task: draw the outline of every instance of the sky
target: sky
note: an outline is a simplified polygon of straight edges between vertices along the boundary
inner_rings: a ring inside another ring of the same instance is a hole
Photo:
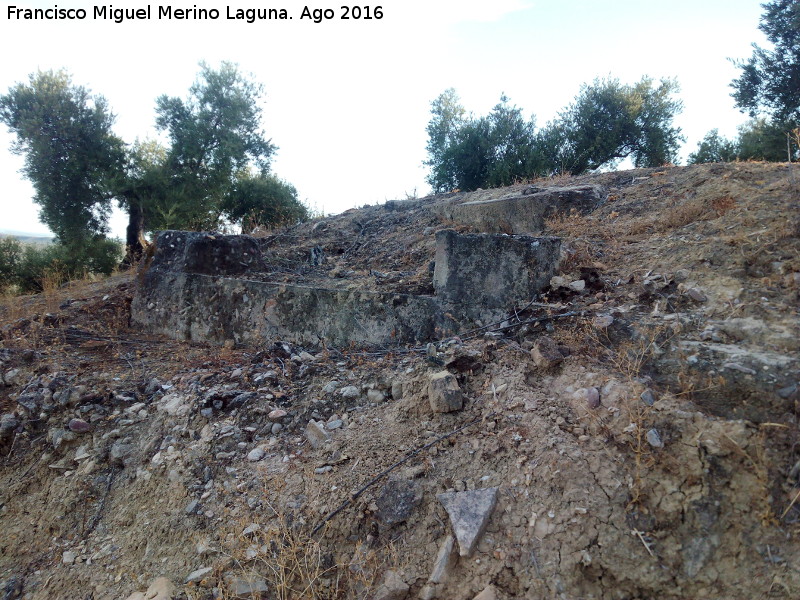
[[[467,111],[486,115],[504,93],[541,127],[574,99],[582,83],[610,76],[632,84],[643,76],[677,78],[684,109],[675,121],[685,134],[682,163],[710,128],[732,138],[747,117],[734,108],[729,85],[739,72],[729,59],[750,57],[752,43],[767,44],[757,27],[762,11],[759,0],[492,0],[383,0],[358,7],[382,8],[382,19],[342,20],[344,0],[249,2],[152,3],[123,1],[107,4],[68,0],[50,2],[3,0],[0,24],[0,94],[38,70],[68,69],[74,82],[106,97],[117,118],[114,129],[126,142],[155,137],[155,99],[163,94],[185,98],[203,60],[213,67],[230,60],[264,86],[263,125],[266,135],[280,148],[272,164],[274,173],[296,186],[300,196],[316,213],[335,214],[354,207],[427,194],[425,149],[431,101],[450,86],[456,89]],[[0,125],[0,229],[45,234],[49,230],[38,221],[32,185],[19,174],[24,160],[9,150],[14,137]],[[9,17],[9,7],[87,9],[85,20],[24,20]],[[158,20],[159,6],[178,8],[216,8],[221,12],[217,20]],[[151,6],[151,19],[122,21],[93,19],[93,7],[131,8]],[[291,20],[244,21],[225,18],[247,8],[285,9]],[[329,9],[333,17],[317,23],[302,16],[304,9]],[[110,222],[112,234],[124,238],[125,217],[118,210]]]

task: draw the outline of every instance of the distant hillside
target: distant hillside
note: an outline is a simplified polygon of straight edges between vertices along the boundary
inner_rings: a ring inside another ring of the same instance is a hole
[[[54,238],[51,236],[26,232],[22,232],[13,230],[0,230],[0,238],[12,237],[18,239],[20,242],[32,244],[48,244],[52,243]]]

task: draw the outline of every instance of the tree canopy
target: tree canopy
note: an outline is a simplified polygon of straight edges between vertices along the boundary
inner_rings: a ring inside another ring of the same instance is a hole
[[[764,9],[759,27],[772,45],[772,49],[764,49],[753,43],[753,53],[748,60],[734,63],[742,70],[739,77],[732,82],[733,96],[737,107],[754,117],[764,113],[776,122],[790,122],[796,125],[800,120],[800,4],[795,0],[774,0],[761,5]]]
[[[428,160],[424,163],[430,167],[428,181],[437,192],[456,188],[468,190],[506,185],[528,178],[557,173],[577,174],[614,165],[620,160],[630,157],[635,166],[657,166],[677,161],[677,152],[682,139],[680,129],[672,125],[673,118],[682,108],[682,103],[674,98],[678,88],[676,81],[644,79],[633,85],[626,85],[615,79],[596,80],[590,85],[584,85],[575,100],[553,121],[537,132],[534,117],[526,121],[521,110],[504,95],[486,117],[467,115],[454,89],[447,90],[431,103],[431,119],[428,125]]]
[[[28,82],[15,85],[0,100],[0,119],[16,137],[11,151],[24,156],[23,174],[33,183],[35,191],[34,201],[40,206],[40,218],[54,233],[62,244],[77,247],[105,234],[114,191],[114,178],[124,164],[124,143],[111,131],[115,119],[103,97],[93,95],[85,88],[73,84],[68,73],[61,71],[38,71],[30,76]]]
[[[156,102],[156,126],[167,136],[167,146],[153,141],[138,141],[128,147],[112,131],[114,118],[105,99],[73,84],[67,71],[40,72],[30,76],[30,82],[18,84],[0,98],[0,118],[17,137],[11,149],[25,156],[24,174],[34,183],[42,221],[50,227],[63,244],[102,246],[113,199],[129,213],[127,240],[130,259],[142,253],[143,232],[166,228],[213,229],[225,223],[260,222],[268,226],[307,217],[307,211],[297,197],[296,188],[270,175],[270,164],[276,148],[261,130],[263,87],[242,74],[234,63],[223,62],[217,70],[201,62],[200,73],[185,99],[163,95]]]

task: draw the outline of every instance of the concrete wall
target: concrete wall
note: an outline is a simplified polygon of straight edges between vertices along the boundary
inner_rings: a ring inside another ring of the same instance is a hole
[[[504,317],[507,309],[526,303],[548,283],[557,262],[560,243],[559,239],[485,235],[461,235],[449,230],[437,234],[435,297],[272,283],[254,279],[264,266],[257,240],[246,236],[229,236],[190,232],[165,231],[158,235],[153,259],[142,267],[132,305],[132,321],[147,330],[179,339],[254,345],[269,339],[283,339],[306,345],[349,345],[389,347],[444,338]]]

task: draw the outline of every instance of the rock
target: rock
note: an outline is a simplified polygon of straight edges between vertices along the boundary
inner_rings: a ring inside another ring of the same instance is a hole
[[[605,329],[612,325],[614,321],[614,317],[611,315],[596,315],[592,321],[593,326],[598,329]]]
[[[550,287],[554,290],[564,287],[568,287],[569,283],[566,277],[560,276],[552,276],[549,282]]]
[[[112,446],[109,453],[110,462],[117,465],[124,466],[126,461],[131,457],[135,448],[133,444],[122,441],[116,441]]]
[[[159,409],[172,416],[176,416],[180,417],[189,414],[190,406],[187,398],[177,393],[172,393],[164,396],[159,402]]]
[[[278,423],[273,423],[273,424],[270,430],[272,434],[278,434],[281,430],[282,432],[283,428],[282,424]]]
[[[280,409],[275,409],[270,411],[267,417],[272,423],[278,422],[285,418],[288,414],[286,410]]]
[[[585,403],[586,406],[591,409],[595,409],[600,406],[600,391],[595,387],[588,388],[579,388],[572,396],[579,402]]]
[[[788,399],[793,397],[793,396],[797,395],[798,389],[798,383],[794,383],[790,385],[780,389],[777,392],[778,396],[784,399]]]
[[[416,506],[422,501],[422,495],[420,486],[417,482],[406,480],[392,480],[387,483],[375,501],[378,508],[376,518],[384,525],[391,527],[408,519]]]
[[[310,420],[305,431],[305,436],[311,445],[315,449],[331,440],[330,436],[325,429],[323,425],[314,420]]]
[[[22,384],[21,378],[22,380],[21,371],[18,369],[10,369],[3,375],[3,379],[6,385],[10,386]]]
[[[460,410],[463,406],[463,396],[455,376],[447,371],[442,371],[430,376],[428,390],[429,402],[432,411],[436,413],[445,413]]]
[[[480,538],[485,530],[496,504],[498,487],[489,488],[460,492],[449,492],[436,495],[449,514],[453,530],[459,543],[459,552],[461,556],[470,557],[474,552]]]
[[[69,444],[77,439],[77,435],[73,432],[60,428],[55,428],[49,432],[49,436],[53,445],[54,449],[58,449]]]
[[[62,553],[62,563],[66,565],[70,565],[75,563],[77,556],[75,552],[67,550]]]
[[[197,513],[199,508],[200,508],[200,504],[199,500],[195,499],[188,504],[184,510],[185,514],[190,515]]]
[[[256,462],[262,460],[266,454],[265,450],[260,447],[256,447],[250,451],[247,455],[247,460],[251,462]]]
[[[261,525],[258,523],[252,523],[246,527],[242,532],[242,536],[248,538],[253,538],[261,529]]]
[[[316,360],[315,357],[306,351],[303,351],[298,355],[301,362],[306,363],[313,362]]]
[[[579,292],[584,290],[586,286],[586,283],[583,279],[579,280],[573,281],[568,284],[568,288],[574,291]]]
[[[11,436],[20,424],[18,419],[14,413],[5,413],[0,418],[0,439]]]
[[[334,380],[326,384],[322,389],[322,393],[327,394],[332,394],[337,390],[340,385],[338,381]]]
[[[690,276],[690,272],[686,269],[678,269],[675,273],[673,279],[677,282],[683,282],[687,280]]]
[[[498,598],[497,590],[494,586],[490,584],[483,590],[472,599],[475,600],[497,600]]]
[[[652,390],[648,388],[640,395],[640,400],[648,406],[653,406],[657,398],[655,394]]]
[[[707,301],[707,296],[699,289],[694,287],[686,290],[686,294],[695,302],[702,303]]]
[[[268,585],[265,579],[257,577],[250,577],[246,578],[230,574],[225,576],[226,591],[231,594],[231,597],[239,599],[259,599],[265,597],[269,590]]]
[[[342,427],[343,423],[344,422],[340,419],[335,419],[331,421],[329,421],[326,425],[326,429],[330,430],[334,430]]]
[[[171,600],[175,596],[177,591],[175,586],[170,579],[162,576],[155,579],[148,588],[144,595],[145,600]]]
[[[530,352],[534,363],[539,369],[547,370],[557,365],[562,362],[564,358],[557,345],[549,336],[542,336],[535,341],[533,347]]]
[[[445,582],[457,560],[457,555],[454,551],[455,540],[452,535],[448,535],[443,542],[437,554],[432,571],[428,579],[428,584],[421,589],[420,600],[430,600],[437,597],[437,588],[441,584]]]
[[[74,418],[69,421],[68,426],[69,430],[76,433],[86,433],[91,430],[91,426],[85,421],[81,419]]]
[[[396,380],[392,382],[391,389],[391,395],[394,400],[399,400],[403,398],[403,385],[400,380]]]
[[[371,600],[401,600],[406,597],[409,587],[397,571],[390,569],[385,572],[382,582],[375,591]]]
[[[212,573],[213,569],[210,567],[204,567],[196,570],[192,572],[186,577],[185,582],[187,584],[193,583],[197,583],[201,581],[208,575]]]
[[[341,388],[338,393],[345,399],[357,399],[362,394],[359,388],[355,386],[346,386]]]
[[[663,448],[664,444],[657,430],[655,429],[651,429],[646,432],[646,440],[652,447],[657,448]]]
[[[381,390],[373,389],[369,389],[367,392],[367,398],[368,402],[378,404],[383,402],[386,398],[385,394]]]

